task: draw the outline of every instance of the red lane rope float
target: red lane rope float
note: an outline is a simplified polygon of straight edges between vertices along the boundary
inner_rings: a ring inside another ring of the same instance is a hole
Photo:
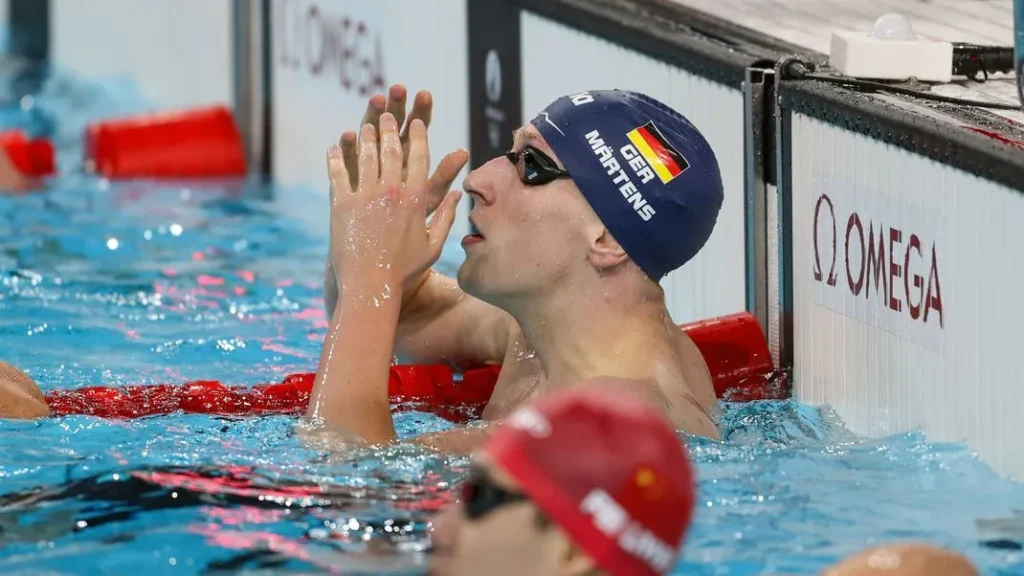
[[[31,139],[22,130],[9,130],[0,132],[0,146],[17,169],[22,175],[30,177],[41,177],[53,175],[55,171],[55,153],[53,144],[45,138]]]
[[[217,381],[194,381],[179,385],[141,385],[118,387],[91,387],[55,390],[48,393],[47,400],[53,415],[83,414],[114,418],[133,418],[173,412],[243,415],[302,412],[307,407],[315,378],[313,373],[291,374],[278,383],[249,386],[227,386]],[[782,397],[780,392],[771,385],[774,369],[765,339],[757,320],[747,312],[688,324],[682,327],[702,352],[719,397],[735,401],[744,401]],[[391,368],[389,391],[392,403],[403,409],[415,409],[432,412],[453,421],[464,421],[478,417],[489,399],[500,370],[499,366],[482,367],[457,374],[447,365],[398,365]]]
[[[681,326],[701,352],[712,378],[716,393],[719,398],[737,402],[767,399],[778,399],[789,395],[775,385],[776,374],[767,342],[757,319],[751,313],[744,312],[698,321]]]
[[[95,122],[88,126],[85,136],[85,162],[97,173],[111,179],[140,178],[231,177],[246,175],[246,161],[241,135],[231,110],[223,105],[182,110],[159,112]]]

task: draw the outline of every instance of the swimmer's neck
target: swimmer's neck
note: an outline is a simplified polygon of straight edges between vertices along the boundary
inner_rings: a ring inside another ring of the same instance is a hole
[[[670,346],[666,328],[667,312],[663,300],[614,298],[609,292],[594,294],[566,293],[557,295],[510,312],[518,323],[528,344],[532,348],[544,371],[547,387],[569,385],[581,379],[603,376],[630,378],[648,378],[654,372],[657,357]]]

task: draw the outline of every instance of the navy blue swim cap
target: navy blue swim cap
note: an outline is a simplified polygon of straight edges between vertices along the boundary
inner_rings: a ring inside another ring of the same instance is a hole
[[[704,246],[713,231],[723,200],[723,186],[715,154],[701,133],[683,116],[657,100],[635,92],[615,90],[598,90],[559,98],[531,121],[551,147],[598,216],[634,262],[655,282],[687,262]]]

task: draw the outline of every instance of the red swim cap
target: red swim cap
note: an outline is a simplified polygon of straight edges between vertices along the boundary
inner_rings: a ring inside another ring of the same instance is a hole
[[[518,483],[520,489],[554,522],[560,526],[598,565],[613,575],[656,575],[668,573],[674,565],[693,512],[694,497],[693,476],[682,441],[655,407],[625,392],[582,387],[548,397],[518,410],[493,435],[483,450]]]

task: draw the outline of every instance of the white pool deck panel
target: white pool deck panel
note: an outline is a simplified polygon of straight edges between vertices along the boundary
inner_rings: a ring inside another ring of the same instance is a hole
[[[674,0],[680,4],[760,32],[797,46],[829,55],[832,31],[869,32],[877,18],[887,13],[900,13],[908,19],[917,35],[931,40],[1001,46],[1013,46],[1013,0]],[[949,84],[933,86],[932,91],[941,95],[1007,104],[1020,104],[1012,74],[993,74],[984,84],[962,79]],[[1024,125],[1024,112],[991,110],[996,114]]]

